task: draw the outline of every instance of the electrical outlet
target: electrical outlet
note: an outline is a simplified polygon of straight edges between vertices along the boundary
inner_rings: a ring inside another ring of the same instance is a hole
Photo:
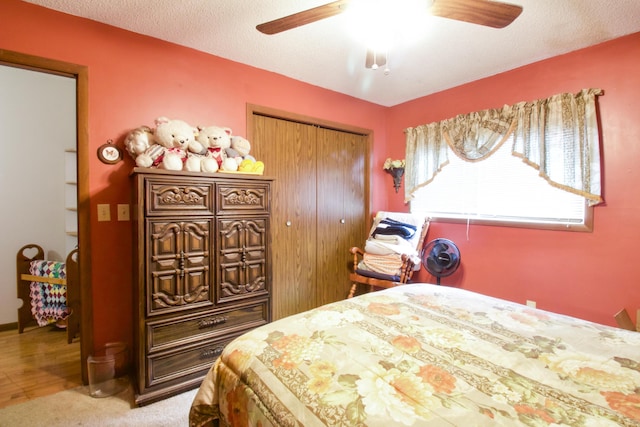
[[[526,303],[527,306],[534,308],[536,308],[536,302],[531,300],[527,300]]]
[[[118,204],[117,207],[117,215],[118,221],[129,221],[130,219],[129,205],[127,204]]]
[[[98,217],[98,221],[109,221],[111,220],[110,213],[110,205],[108,204],[98,204],[97,207]]]

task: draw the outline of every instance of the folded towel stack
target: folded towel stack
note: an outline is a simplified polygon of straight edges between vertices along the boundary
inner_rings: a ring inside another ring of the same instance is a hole
[[[363,261],[360,262],[359,268],[393,276],[399,276],[403,262],[401,258],[403,254],[413,257],[415,261],[419,262],[417,251],[412,240],[417,231],[417,226],[388,218],[383,218],[375,227],[365,244]]]

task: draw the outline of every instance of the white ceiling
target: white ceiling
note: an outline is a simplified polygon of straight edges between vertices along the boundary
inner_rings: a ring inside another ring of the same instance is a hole
[[[192,48],[385,106],[391,106],[550,57],[640,31],[640,0],[506,0],[511,3],[523,6],[523,12],[512,24],[501,30],[442,18],[431,17],[425,12],[424,25],[428,30],[424,38],[409,45],[395,47],[390,53],[389,61],[390,73],[385,76],[383,69],[373,70],[364,67],[366,49],[344,28],[346,18],[343,14],[275,35],[264,35],[255,29],[255,25],[330,2],[327,0],[28,0],[24,1],[101,22]],[[424,0],[426,10],[431,0]]]

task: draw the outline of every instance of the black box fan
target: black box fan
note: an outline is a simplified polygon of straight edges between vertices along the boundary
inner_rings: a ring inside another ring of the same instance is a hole
[[[437,238],[427,243],[422,254],[422,264],[429,273],[437,278],[437,285],[440,285],[440,281],[441,277],[445,277],[454,273],[460,265],[460,252],[455,243],[450,240],[443,238]]]

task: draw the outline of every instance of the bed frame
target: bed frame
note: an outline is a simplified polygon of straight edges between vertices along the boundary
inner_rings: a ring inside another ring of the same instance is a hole
[[[70,312],[67,318],[67,342],[70,344],[79,333],[80,325],[80,290],[78,277],[78,250],[77,248],[70,252],[67,257],[65,262],[66,272],[66,279],[41,277],[31,275],[29,272],[30,262],[44,259],[44,251],[39,245],[33,244],[29,244],[22,247],[17,253],[16,260],[17,282],[17,297],[22,300],[22,304],[18,311],[18,331],[21,335],[24,331],[24,328],[32,323],[36,323],[31,312],[30,283],[34,281],[39,282],[67,285],[67,306]],[[30,257],[27,253],[33,253],[34,249],[36,254]]]

